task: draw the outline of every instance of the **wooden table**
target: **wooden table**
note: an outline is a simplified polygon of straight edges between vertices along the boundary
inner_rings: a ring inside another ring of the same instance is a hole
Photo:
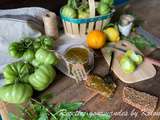
[[[147,116],[146,116],[136,109],[126,104],[122,101],[122,91],[124,86],[129,86],[134,88],[140,91],[143,91],[156,96],[159,97],[160,95],[160,68],[156,67],[157,71],[157,75],[153,78],[152,79],[141,82],[134,84],[126,84],[122,82],[117,78],[115,77],[118,83],[118,87],[116,92],[112,99],[111,100],[107,100],[102,97],[103,96],[97,95],[93,92],[85,88],[86,87],[82,84],[80,85],[76,85],[74,80],[71,79],[59,73],[58,74],[56,81],[52,84],[48,90],[48,92],[53,92],[57,97],[51,102],[55,103],[58,103],[64,101],[83,101],[86,103],[85,104],[82,108],[82,110],[96,112],[113,112],[116,114],[124,115],[123,116],[119,116],[113,115],[112,119],[115,120],[159,120],[159,117]],[[160,2],[159,0],[155,0],[149,1],[143,0],[135,1],[137,0],[132,0],[130,5],[130,9],[138,16],[144,20],[144,29],[145,29],[156,36],[160,38],[160,15],[157,14],[157,11],[160,11]],[[97,73],[103,76],[104,75],[106,74],[108,67],[104,59],[100,54],[96,59],[95,68],[94,73]],[[136,112],[138,113],[137,117],[133,116],[129,114]],[[160,106],[159,103],[156,111],[160,111]],[[129,115],[126,114],[128,113]]]
[[[55,82],[48,88],[47,92],[51,92],[57,96],[50,102],[55,103],[63,102],[78,101],[83,101],[85,104],[81,109],[85,111],[100,112],[114,112],[114,114],[120,114],[125,116],[119,116],[113,115],[112,119],[115,120],[147,120],[149,119],[148,115],[147,117],[145,116],[140,112],[136,109],[126,104],[122,101],[122,91],[124,86],[129,86],[141,91],[144,91],[151,94],[156,96],[160,96],[160,91],[159,93],[160,87],[160,77],[159,79],[160,73],[160,68],[157,68],[157,75],[153,78],[149,80],[130,85],[122,83],[119,79],[115,77],[118,83],[118,87],[115,94],[111,100],[108,100],[97,94],[87,89],[83,84],[77,85],[75,81],[75,80],[69,78],[65,76],[61,73],[59,71]],[[108,66],[105,60],[100,54],[97,58],[96,56],[95,70],[92,72],[102,75],[102,76],[106,74]],[[137,117],[131,116],[131,112],[137,112]],[[129,115],[126,114],[128,113]]]
[[[135,109],[129,105],[123,103],[122,98],[122,90],[124,86],[129,86],[141,91],[144,91],[151,94],[156,96],[160,96],[160,68],[156,68],[157,70],[157,75],[153,78],[149,80],[130,85],[122,83],[119,79],[115,77],[118,83],[118,87],[116,92],[115,94],[111,100],[107,100],[91,91],[85,88],[86,87],[82,84],[80,85],[76,85],[74,80],[69,78],[65,76],[61,73],[59,71],[55,81],[48,89],[46,92],[51,92],[57,96],[51,101],[54,103],[58,103],[64,101],[85,101],[85,105],[80,109],[87,111],[98,112],[120,112],[116,114],[118,114],[125,115],[123,116],[117,116],[115,115],[111,118],[114,120],[146,120],[151,119],[151,120],[155,119],[159,120],[158,119],[157,117],[154,118],[142,115],[137,109]],[[160,11],[160,0],[131,0],[131,8],[136,15],[145,20],[144,23],[144,28],[158,37],[160,37],[160,28],[159,24],[160,20],[160,16],[158,12]],[[51,10],[56,10],[58,14],[58,9],[61,5],[59,4],[64,4],[64,3],[57,1],[57,3],[59,3],[58,7],[54,7],[58,5],[54,2],[54,0],[45,1],[35,0],[26,0],[22,1],[18,0],[2,0],[0,3],[0,9],[14,8],[28,6],[39,6],[47,8]],[[99,74],[101,75],[105,75],[108,67],[104,59],[101,55],[100,55],[96,57],[95,69],[94,72]],[[130,113],[133,111],[134,113],[134,111],[138,112],[138,116],[136,117],[130,115],[128,116],[126,112]],[[156,110],[160,109],[158,104],[158,109]]]

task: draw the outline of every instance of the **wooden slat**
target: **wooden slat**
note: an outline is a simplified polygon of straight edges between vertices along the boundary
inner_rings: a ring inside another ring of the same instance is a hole
[[[69,88],[71,86],[75,84],[77,82],[73,79],[71,78],[67,78],[69,77],[62,75],[64,74],[59,73],[58,72],[54,82],[52,83],[44,94],[48,92],[49,90],[52,94],[53,91],[53,94],[57,95]]]
[[[108,23],[109,23],[111,19],[109,18],[105,20],[103,20],[102,30]]]
[[[90,22],[88,25],[88,32],[87,30],[88,33],[93,30],[94,26],[94,22]]]
[[[70,22],[65,22],[66,24],[67,32],[71,34],[73,33],[72,28],[72,26]]]
[[[56,98],[52,100],[52,103],[68,102],[75,101],[84,101],[85,103],[91,99],[96,95],[98,94],[96,93],[95,93],[87,89],[84,85],[85,84],[81,84],[77,85],[79,84],[75,84],[69,87],[69,88],[58,94]]]
[[[83,35],[86,33],[86,28],[87,24],[86,23],[84,24],[80,24],[80,34]]]
[[[72,26],[73,34],[78,35],[79,33],[79,25],[77,24],[72,23]]]
[[[67,32],[66,23],[63,21],[63,27],[66,34]]]
[[[102,21],[97,21],[95,27],[96,30],[101,30],[102,28]]]

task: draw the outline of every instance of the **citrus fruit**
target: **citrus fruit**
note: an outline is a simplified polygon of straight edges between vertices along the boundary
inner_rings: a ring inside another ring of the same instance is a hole
[[[88,34],[87,39],[87,43],[89,47],[94,49],[98,49],[103,47],[106,41],[106,34],[105,36],[104,32],[97,30],[93,30],[95,31],[92,31]]]
[[[105,28],[104,33],[105,33],[107,37],[110,42],[118,42],[120,39],[120,35],[118,30],[113,27],[110,27],[106,29]]]

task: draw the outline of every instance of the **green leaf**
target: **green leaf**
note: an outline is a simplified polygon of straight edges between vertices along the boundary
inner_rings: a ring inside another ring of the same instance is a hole
[[[24,47],[28,49],[28,48],[33,49],[33,45],[32,47],[33,43],[33,40],[34,42],[33,38],[27,37],[25,38],[21,41],[24,45]]]
[[[71,118],[71,114],[69,113],[61,113],[59,119],[60,120],[70,120]]]
[[[9,120],[17,120],[17,116],[14,114],[13,113],[9,113]]]
[[[51,120],[57,120],[59,119],[52,116],[50,119]]]
[[[127,38],[127,40],[136,46],[139,50],[143,50],[147,48],[153,48],[157,46],[152,42],[150,41],[152,40],[149,40],[144,37],[140,35],[134,35],[136,36],[131,36]]]
[[[82,102],[74,102],[70,103],[62,103],[55,107],[55,111],[58,111],[62,109],[66,109],[68,111],[75,111],[79,109],[82,105]]]
[[[38,120],[49,120],[47,111],[46,110],[42,110],[40,113]]]
[[[9,120],[26,120],[17,116],[13,113],[9,113]]]
[[[25,107],[20,104],[15,104],[16,107],[18,111],[21,115],[24,115],[24,112],[23,112],[25,108]]]
[[[103,29],[105,29],[109,27],[114,27],[116,25],[113,23],[107,23],[104,27]]]
[[[33,104],[33,109],[37,112],[41,112],[42,108],[42,106],[38,104]]]

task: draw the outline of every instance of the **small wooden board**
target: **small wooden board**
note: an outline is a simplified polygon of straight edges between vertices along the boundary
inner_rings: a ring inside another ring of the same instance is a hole
[[[153,65],[145,60],[144,61],[142,64],[137,67],[136,71],[130,74],[128,74],[124,73],[120,66],[119,62],[120,56],[121,56],[125,53],[124,52],[117,50],[113,48],[107,47],[105,47],[101,49],[103,55],[108,64],[110,63],[110,53],[113,49],[115,52],[115,56],[113,64],[112,69],[117,76],[122,81],[126,83],[134,83],[146,80],[151,78],[155,76],[156,74],[156,70]],[[109,43],[111,44],[115,44],[115,46],[119,48],[122,48],[128,50],[126,49],[130,49],[135,51],[141,53],[135,46],[127,41],[123,41],[125,40],[121,41],[117,43],[116,44],[114,43]]]

